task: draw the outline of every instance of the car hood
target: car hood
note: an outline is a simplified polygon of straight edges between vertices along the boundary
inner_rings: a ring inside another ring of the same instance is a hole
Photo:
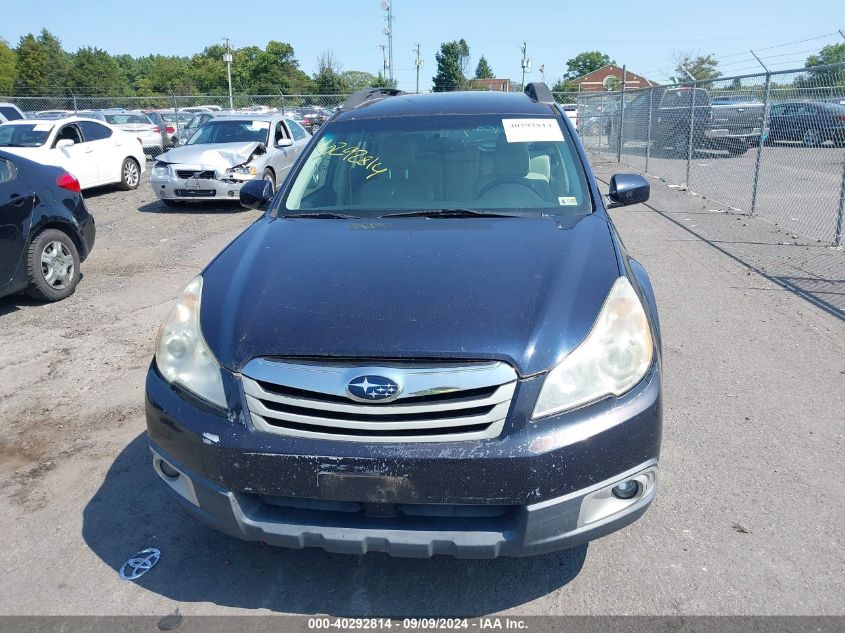
[[[260,142],[244,142],[238,143],[201,144],[181,146],[170,150],[158,156],[157,161],[173,164],[181,164],[200,165],[206,167],[223,169],[240,165],[248,161],[259,146],[265,146]]]
[[[586,337],[620,269],[609,227],[601,216],[591,215],[568,220],[511,218],[393,218],[368,221],[311,219],[261,219],[234,241],[204,271],[201,324],[207,342],[222,365],[236,372],[254,357],[329,357],[371,359],[498,359],[512,364],[522,376],[547,370]]]

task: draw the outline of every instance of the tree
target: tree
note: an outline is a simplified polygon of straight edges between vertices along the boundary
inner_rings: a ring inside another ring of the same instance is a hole
[[[251,73],[250,85],[253,90],[263,93],[274,94],[280,91],[285,94],[295,94],[306,92],[310,87],[311,80],[299,67],[299,63],[295,56],[293,47],[289,43],[271,40],[256,57]]]
[[[352,92],[372,87],[374,82],[377,81],[377,77],[370,73],[363,71],[348,70],[350,71],[344,71],[340,74],[342,79],[347,87]]]
[[[597,70],[607,65],[616,63],[609,56],[599,51],[588,51],[580,53],[567,61],[567,72],[564,77],[565,80],[572,80]]]
[[[813,70],[813,67],[845,62],[845,43],[824,46],[817,54],[812,55],[807,58],[805,65],[810,71],[812,82],[817,85],[836,86],[841,86],[845,85],[845,70]]]
[[[0,38],[0,94],[9,94],[13,93],[16,76],[17,56],[14,50],[9,47],[6,41]]]
[[[561,78],[552,86],[551,90],[554,92],[578,92],[578,85],[570,81],[565,78]]]
[[[686,53],[677,53],[673,56],[676,67],[677,76],[671,79],[676,83],[682,83],[690,81],[688,73],[696,80],[700,81],[715,80],[723,74],[716,69],[718,62],[712,53],[705,56],[695,54],[691,52]]]
[[[437,65],[437,73],[433,79],[433,91],[438,92],[458,90],[464,86],[466,80],[463,69],[469,50],[465,40],[446,42],[442,44],[439,52],[435,54]]]
[[[17,49],[17,74],[15,90],[27,94],[42,94],[46,88],[47,64],[47,53],[32,34],[21,36]]]
[[[475,72],[475,78],[480,79],[487,78],[491,78],[496,77],[492,69],[488,63],[485,57],[482,55],[479,59]]]
[[[806,59],[805,67],[809,68],[814,66],[845,63],[845,43],[824,46],[817,54],[811,55]]]
[[[370,84],[370,87],[375,88],[397,88],[397,82],[395,79],[391,79],[379,72],[379,73]]]
[[[332,51],[324,51],[318,58],[318,70],[314,77],[314,88],[318,94],[339,94],[347,92],[348,89],[341,75],[342,67],[336,59]]]
[[[60,40],[46,29],[42,29],[36,40],[46,54],[45,79],[45,88],[48,93],[55,94],[61,94],[67,86],[67,77],[70,66],[69,56],[63,49]]]
[[[123,93],[120,73],[114,59],[105,51],[98,48],[82,47],[73,56],[73,60],[69,71],[68,80],[72,87],[77,88],[83,93],[93,95],[115,95]]]

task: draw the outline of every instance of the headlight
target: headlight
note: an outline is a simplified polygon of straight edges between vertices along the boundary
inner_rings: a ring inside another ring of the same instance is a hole
[[[627,278],[621,276],[615,282],[587,338],[550,371],[545,379],[533,413],[533,419],[576,407],[609,395],[619,396],[631,389],[641,380],[650,367],[653,356],[653,343],[648,320],[638,297]]]
[[[227,407],[219,365],[204,339],[200,327],[200,308],[203,280],[201,276],[197,276],[186,288],[160,327],[156,343],[155,359],[159,371],[168,382],[178,384],[205,400],[221,407]]]
[[[152,174],[154,176],[167,176],[171,173],[169,164],[162,162],[158,162],[153,165]]]
[[[227,170],[227,173],[234,175],[234,174],[245,175],[257,175],[257,170],[255,166],[248,166],[242,165],[240,166],[234,167]]]

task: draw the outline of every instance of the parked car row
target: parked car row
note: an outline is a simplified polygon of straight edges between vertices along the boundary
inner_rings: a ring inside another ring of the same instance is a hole
[[[766,105],[756,97],[738,94],[711,96],[706,88],[678,87],[660,87],[641,92],[625,103],[624,118],[620,112],[618,99],[596,104],[588,102],[583,106],[581,133],[588,135],[608,135],[611,150],[618,147],[619,139],[639,145],[649,144],[657,151],[665,150],[677,154],[685,154],[691,139],[694,149],[710,149],[727,151],[730,155],[739,155],[758,145],[762,137],[766,143],[799,142],[808,147],[816,147],[828,142],[845,146],[845,97],[820,100],[791,100],[772,103],[766,118]]]

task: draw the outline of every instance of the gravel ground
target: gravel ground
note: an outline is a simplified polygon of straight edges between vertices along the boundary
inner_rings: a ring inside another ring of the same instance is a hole
[[[205,205],[175,212],[156,202],[146,180],[136,192],[97,191],[86,196],[97,221],[98,239],[75,296],[57,305],[35,304],[15,297],[0,300],[0,419],[0,529],[7,544],[0,553],[0,614],[137,614],[300,613],[396,616],[430,614],[845,614],[845,584],[843,419],[845,386],[845,322],[834,313],[822,311],[683,228],[700,208],[700,200],[656,184],[651,205],[612,212],[629,249],[650,271],[662,311],[665,363],[665,430],[660,493],[651,510],[634,526],[575,550],[531,559],[482,561],[391,559],[379,553],[358,557],[273,549],[219,535],[181,514],[151,470],[144,431],[143,382],[157,327],[176,294],[214,254],[257,216],[255,212]],[[133,553],[151,545],[163,551],[160,564],[136,583],[118,580],[117,569]],[[596,170],[605,179],[609,165]]]

